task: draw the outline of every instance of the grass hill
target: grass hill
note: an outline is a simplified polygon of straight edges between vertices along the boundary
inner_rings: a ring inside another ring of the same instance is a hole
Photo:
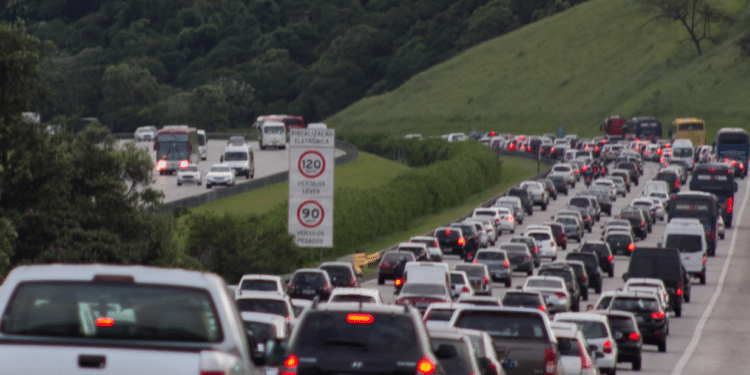
[[[654,14],[645,12],[638,0],[592,0],[558,14],[477,46],[454,58],[417,75],[392,92],[364,99],[328,119],[329,126],[346,131],[387,131],[396,134],[418,133],[436,135],[454,131],[489,130],[519,134],[554,133],[558,126],[564,126],[567,133],[591,136],[600,134],[599,123],[606,117],[616,114],[625,117],[654,115],[667,125],[676,117],[700,117],[707,121],[709,141],[718,128],[726,126],[748,127],[750,120],[748,80],[750,76],[750,59],[741,59],[735,41],[746,32],[750,10],[746,0],[717,0],[712,2],[739,20],[721,29],[713,27],[716,43],[703,42],[703,55],[697,55],[695,48],[687,39],[687,32],[677,23],[647,22]]]

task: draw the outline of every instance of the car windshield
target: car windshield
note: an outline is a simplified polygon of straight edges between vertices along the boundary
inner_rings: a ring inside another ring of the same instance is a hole
[[[268,126],[263,128],[263,133],[266,134],[285,134],[285,127],[283,126]]]
[[[461,328],[475,329],[485,331],[492,337],[505,338],[547,340],[547,334],[544,323],[540,315],[535,314],[514,312],[496,311],[463,311],[456,321],[455,326]]]
[[[528,279],[526,282],[525,287],[542,288],[552,288],[561,289],[563,288],[562,281],[557,280],[535,279]]]
[[[270,280],[265,280],[250,279],[246,280],[243,280],[240,286],[240,290],[245,291],[278,291],[278,285],[276,281]]]
[[[677,157],[691,157],[693,156],[693,152],[692,148],[673,148],[672,152],[672,156]]]
[[[482,277],[485,275],[484,270],[485,266],[481,266],[463,265],[460,264],[455,266],[455,270],[460,271],[464,271],[468,276],[473,277]]]
[[[231,172],[231,169],[227,166],[213,166],[212,168],[211,166],[210,172],[227,172],[225,173]]]
[[[455,310],[454,308],[438,309],[431,309],[426,319],[428,321],[449,321],[451,318]]]
[[[249,331],[253,333],[253,339],[258,343],[265,343],[269,340],[277,337],[275,326],[270,324],[257,322],[247,321],[243,321],[244,328]]]
[[[446,293],[444,285],[434,284],[412,283],[406,283],[402,289],[402,293],[410,294],[427,295],[437,295],[441,296]]]
[[[286,303],[284,300],[271,299],[249,298],[241,298],[236,300],[237,309],[241,312],[256,312],[267,313],[287,317],[291,314]]]
[[[295,328],[304,339],[298,341],[295,351],[299,356],[340,356],[346,353],[365,353],[372,355],[394,354],[405,357],[417,355],[421,347],[417,340],[416,330],[411,318],[407,315],[386,313],[371,313],[328,311],[315,311],[307,314],[306,319]]]
[[[246,152],[226,152],[224,156],[224,161],[244,161],[248,160],[248,153]]]
[[[436,352],[441,345],[447,345],[452,346],[456,349],[457,355],[446,358],[440,358],[439,361],[445,372],[447,374],[465,375],[474,374],[473,369],[472,362],[474,359],[469,349],[466,345],[464,341],[434,338],[431,338],[432,351]]]
[[[142,285],[134,283],[47,282],[19,283],[7,305],[0,329],[5,334],[29,336],[49,336],[121,342],[125,340],[137,340],[175,342],[218,342],[223,340],[223,335],[212,297],[208,291],[191,287],[182,287],[152,284]]]
[[[574,280],[574,275],[570,271],[562,269],[546,268],[538,270],[537,274],[541,276],[558,276],[569,282]]]
[[[658,301],[654,299],[650,299],[633,297],[616,297],[611,301],[610,308],[616,310],[621,310],[635,312],[651,312],[659,310],[659,305]]]

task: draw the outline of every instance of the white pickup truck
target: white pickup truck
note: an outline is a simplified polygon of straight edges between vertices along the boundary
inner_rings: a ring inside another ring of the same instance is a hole
[[[0,307],[3,317],[0,327],[0,372],[18,374],[106,374],[228,374],[256,375],[265,358],[254,351],[255,345],[248,344],[248,336],[233,301],[228,294],[225,282],[217,275],[192,271],[138,266],[86,265],[54,265],[19,266],[10,273],[0,288]]]

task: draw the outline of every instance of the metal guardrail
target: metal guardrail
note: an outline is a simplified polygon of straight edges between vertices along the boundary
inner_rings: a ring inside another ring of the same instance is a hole
[[[228,197],[248,191],[267,186],[288,180],[288,171],[284,171],[266,177],[255,179],[246,183],[238,184],[221,189],[216,189],[197,195],[181,199],[164,204],[157,212],[161,213],[166,212],[178,207],[194,207],[216,200]],[[335,165],[338,166],[349,162],[357,158],[358,154],[357,148],[352,144],[337,139],[335,142],[335,147],[346,151],[346,154],[335,158]]]

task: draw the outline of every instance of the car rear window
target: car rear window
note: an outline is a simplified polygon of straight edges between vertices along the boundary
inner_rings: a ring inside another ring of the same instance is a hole
[[[610,308],[616,310],[621,310],[635,312],[651,312],[659,310],[659,302],[655,299],[632,297],[616,297],[611,301]]]
[[[324,270],[328,273],[330,278],[345,278],[347,279],[353,276],[350,269],[345,266],[336,266],[333,265],[329,266],[325,266],[319,267]]]
[[[452,284],[463,284],[465,281],[463,275],[459,274],[451,273],[450,278],[451,285]]]
[[[383,257],[383,262],[395,262],[399,261],[402,257],[406,258],[406,260],[412,260],[410,256],[404,253],[394,252],[387,252]]]
[[[501,303],[503,306],[522,307],[533,308],[537,308],[541,305],[541,301],[537,295],[526,294],[516,293],[507,293],[502,299]]]
[[[247,321],[243,321],[244,328],[249,331],[252,332],[254,340],[258,343],[265,343],[269,340],[277,337],[275,326],[270,324],[257,322]]]
[[[612,234],[607,237],[606,240],[608,243],[617,245],[617,243],[624,244],[629,244],[631,240],[629,236],[628,235]]]
[[[563,278],[564,280],[569,281],[573,281],[574,279],[573,273],[567,270],[559,269],[552,269],[548,268],[546,269],[541,269],[538,271],[538,275],[543,276],[558,276]]]
[[[278,289],[277,282],[272,280],[243,280],[240,287],[240,290],[255,291],[277,291]]]
[[[235,301],[238,309],[241,312],[257,312],[268,313],[285,317],[290,315],[287,304],[281,300],[259,299],[254,298],[250,299],[246,298],[241,298]]]
[[[487,251],[481,251],[477,253],[476,259],[481,260],[496,260],[500,261],[505,260],[505,254],[501,252]],[[514,246],[507,246],[507,245],[502,247],[502,251],[503,250],[507,251]],[[525,246],[521,249],[525,250]],[[518,246],[514,248],[519,248]]]
[[[570,172],[571,170],[571,168],[566,166],[557,166],[553,168],[553,171],[562,172]]]
[[[528,236],[534,238],[537,242],[550,240],[551,238],[549,234],[548,233],[538,232],[536,233],[529,233]]]
[[[608,320],[610,327],[613,331],[624,332],[631,332],[635,331],[636,327],[635,323],[631,318],[626,316],[608,315]]]
[[[456,349],[457,355],[452,357],[438,359],[443,368],[446,374],[466,375],[473,374],[473,367],[471,363],[474,359],[469,349],[464,341],[454,340],[435,338],[431,338],[432,351],[437,351],[440,345],[448,345],[452,346]]]
[[[580,344],[577,339],[570,338],[566,338],[558,337],[557,339],[558,343],[558,347],[561,356],[571,356],[580,357],[581,354],[580,349]]]
[[[702,243],[700,235],[680,234],[668,234],[666,241],[666,247],[673,248],[677,248],[680,252],[689,253],[694,253],[702,251]]]
[[[605,324],[601,322],[591,321],[569,320],[561,320],[564,322],[574,323],[574,324],[578,325],[580,329],[584,335],[587,339],[592,339],[608,337],[607,330]]]
[[[561,288],[563,287],[559,281],[555,280],[533,279],[526,281],[525,287],[544,288]]]
[[[303,272],[297,272],[290,282],[298,286],[305,285],[303,286],[321,287],[325,284],[325,279],[323,275],[319,273]]]
[[[480,330],[485,331],[491,336],[497,338],[512,338],[523,339],[546,340],[548,339],[544,323],[541,317],[535,314],[499,311],[462,311],[455,323],[455,327]]]
[[[402,293],[410,294],[429,295],[439,295],[441,296],[445,294],[445,286],[437,284],[410,283],[406,283],[402,289]]]
[[[463,271],[468,275],[471,277],[481,277],[485,275],[484,268],[485,267],[480,267],[468,265],[462,265],[460,264],[455,266],[455,270],[462,271]]]
[[[446,230],[437,230],[435,233],[435,237],[442,241],[457,241],[459,237],[460,233],[459,231],[448,229],[444,229]]]
[[[344,355],[348,353],[366,353],[370,355],[397,355],[401,357],[414,357],[419,355],[420,346],[417,340],[416,330],[411,318],[407,315],[384,313],[324,311],[311,311],[298,326],[300,339],[295,343],[292,350],[300,356],[323,356],[327,357]]]
[[[147,285],[130,284],[61,282],[36,282],[18,284],[3,316],[1,331],[7,334],[35,336],[50,336],[103,340],[138,340],[180,342],[218,342],[224,339],[214,303],[208,291],[202,289],[151,284]]]
[[[332,297],[328,302],[353,302],[372,303],[376,302],[374,298],[370,296],[361,295],[357,294],[340,294]]]

